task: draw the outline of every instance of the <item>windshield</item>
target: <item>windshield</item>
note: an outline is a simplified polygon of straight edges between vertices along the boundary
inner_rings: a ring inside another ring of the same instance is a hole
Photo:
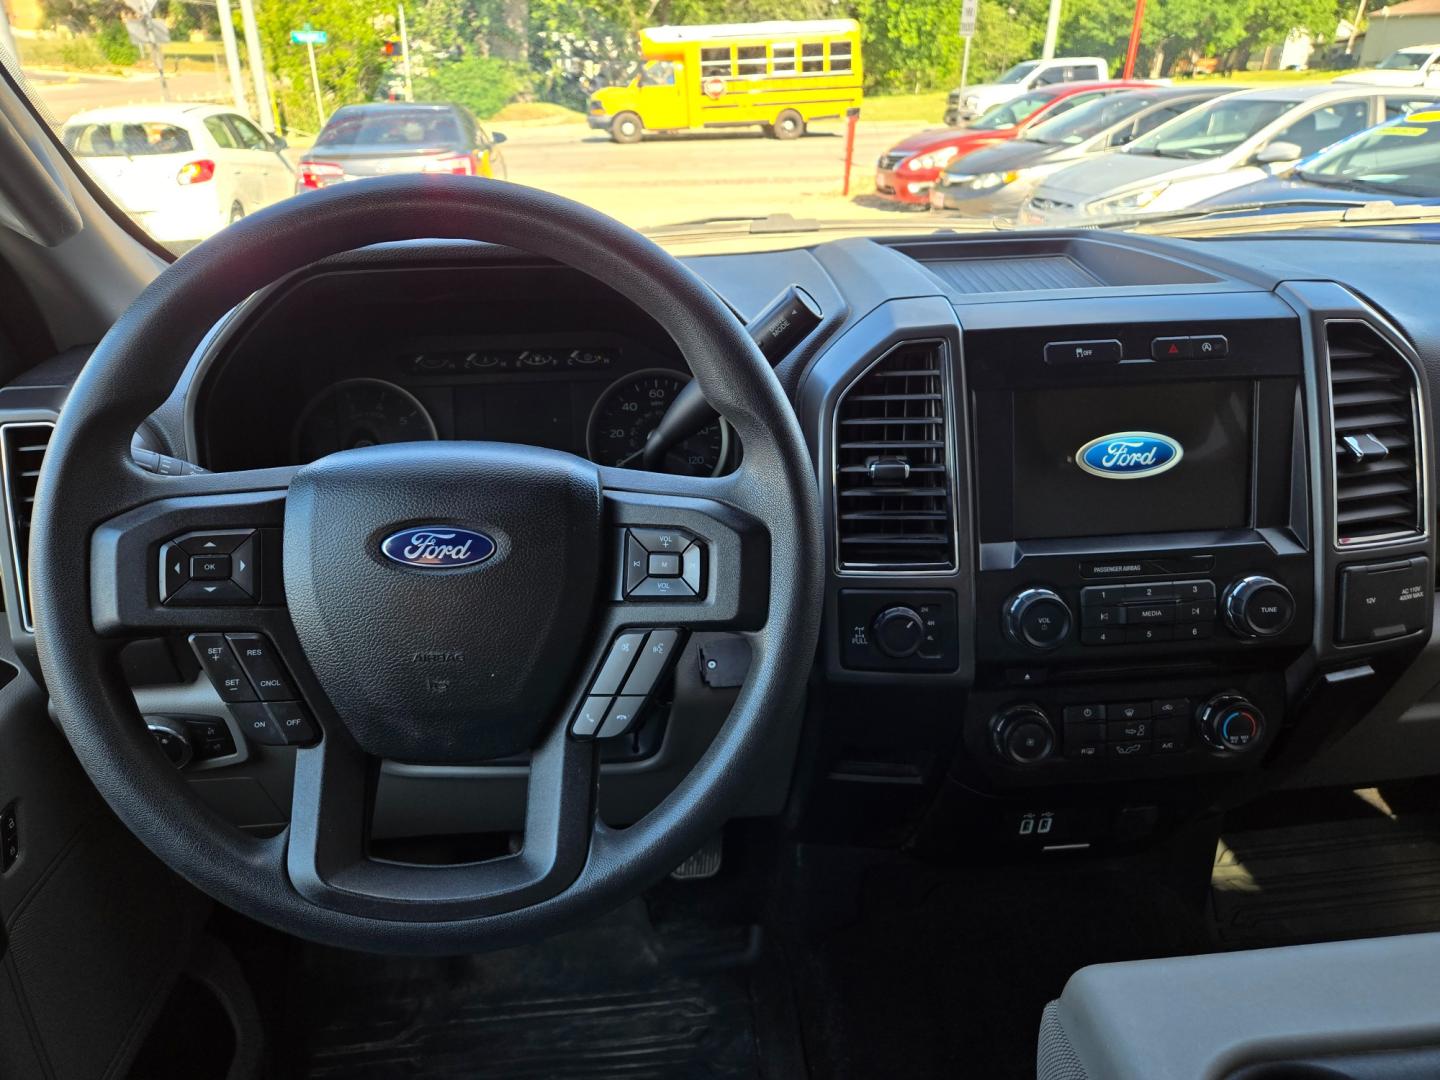
[[[1010,102],[993,107],[970,125],[971,130],[987,131],[1014,127],[1039,109],[1053,101],[1055,95],[1047,93],[1037,92],[1023,95]]]
[[[1360,134],[1314,156],[1297,169],[1295,175],[1305,181],[1335,187],[1382,191],[1409,197],[1440,197],[1440,110],[1412,115]]]
[[[192,139],[184,129],[168,123],[136,121],[111,121],[71,125],[64,129],[62,138],[66,147],[79,157],[133,157],[188,153],[193,149]]]
[[[1021,82],[1033,71],[1039,66],[1037,62],[1031,61],[1017,64],[1005,72],[993,81],[998,84],[1012,84]]]
[[[1029,129],[1023,137],[1027,140],[1049,144],[1077,144],[1111,127],[1154,103],[1154,97],[1139,93],[1128,93],[1097,99],[1086,103],[1065,114],[1042,122]]]
[[[1382,70],[1396,70],[1413,71],[1421,69],[1431,54],[1429,50],[1401,50],[1391,54],[1377,66]]]
[[[1321,48],[1308,69],[1271,44],[1285,40],[1294,7],[1258,5],[1243,25],[1209,32],[1169,2],[1150,4],[1131,75],[1146,81],[1134,91],[1091,81],[1093,64],[1074,57],[1108,56],[1119,79],[1135,11],[1099,0],[1065,0],[1053,60],[1040,59],[1049,14],[1044,2],[1005,6],[982,0],[966,65],[955,4],[809,4],[797,20],[770,1],[708,0],[703,4],[484,0],[405,0],[404,17],[393,0],[228,3],[236,34],[223,35],[217,6],[197,0],[159,0],[147,17],[113,4],[8,0],[14,43],[1,46],[58,138],[110,199],[109,209],[178,254],[277,202],[393,174],[438,173],[523,185],[575,200],[686,253],[801,246],[835,237],[1129,225],[1139,216],[1181,216],[1263,177],[1252,161],[1195,184],[1160,159],[1217,161],[1273,123],[1271,142],[1304,160],[1385,116],[1423,113],[1426,88],[1358,90],[1328,112],[1306,104],[1305,86],[1327,87],[1336,76]],[[1424,153],[1437,153],[1428,126],[1424,136],[1376,135],[1300,164],[1315,188],[1344,186],[1346,201],[1436,197]],[[1001,171],[969,164],[972,152],[1019,136],[1030,146],[1070,147],[1062,162],[1000,153]],[[1283,197],[1291,160],[1264,165],[1278,180],[1253,200]],[[146,19],[157,50],[133,47],[129,32]],[[987,110],[969,117],[966,89],[984,85]],[[1426,50],[1409,46],[1386,64],[1415,64]],[[1248,69],[1224,70],[1231,59],[1249,55]]]
[[[1233,149],[1294,107],[1294,102],[1269,99],[1241,98],[1220,101],[1196,109],[1156,129],[1127,147],[1125,152],[1180,158],[1202,158],[1219,156]]]

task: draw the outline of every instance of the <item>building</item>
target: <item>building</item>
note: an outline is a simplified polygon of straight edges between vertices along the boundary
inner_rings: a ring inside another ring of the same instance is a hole
[[[1370,15],[1368,28],[1360,55],[1360,64],[1364,67],[1373,67],[1394,51],[1406,47],[1440,42],[1440,0],[1403,0],[1403,2],[1373,11]]]

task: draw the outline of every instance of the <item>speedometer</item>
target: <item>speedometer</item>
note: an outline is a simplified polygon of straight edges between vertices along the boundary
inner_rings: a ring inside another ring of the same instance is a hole
[[[295,459],[303,464],[338,451],[379,444],[435,440],[439,436],[434,420],[421,402],[407,390],[387,381],[371,378],[354,378],[335,383],[318,394],[307,404],[296,424],[293,438]]]
[[[605,390],[592,410],[587,431],[587,447],[590,458],[600,465],[640,468],[642,454],[648,437],[656,428],[678,393],[689,381],[689,377],[667,369],[649,369],[619,379]],[[703,476],[716,475],[721,471],[728,455],[730,436],[729,426],[722,418],[666,451],[661,467],[664,471],[677,474]]]

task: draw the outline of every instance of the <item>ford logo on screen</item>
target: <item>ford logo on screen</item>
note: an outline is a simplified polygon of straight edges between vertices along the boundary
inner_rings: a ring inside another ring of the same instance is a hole
[[[1085,443],[1076,453],[1076,462],[1081,469],[1095,476],[1110,479],[1135,479],[1158,475],[1176,466],[1183,456],[1183,449],[1177,441],[1161,434],[1141,431],[1128,431],[1105,435]]]
[[[390,559],[407,566],[423,569],[452,569],[478,564],[490,558],[496,552],[496,544],[492,538],[484,533],[456,526],[426,525],[404,529],[387,536],[380,545],[381,553]]]

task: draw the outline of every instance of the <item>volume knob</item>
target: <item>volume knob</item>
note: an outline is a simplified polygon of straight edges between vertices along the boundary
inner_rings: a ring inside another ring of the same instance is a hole
[[[1015,643],[1039,650],[1050,650],[1062,645],[1070,634],[1072,619],[1070,610],[1061,597],[1052,590],[1044,588],[1030,588],[1015,594],[1006,602],[1003,614],[1003,624],[1006,635]]]

